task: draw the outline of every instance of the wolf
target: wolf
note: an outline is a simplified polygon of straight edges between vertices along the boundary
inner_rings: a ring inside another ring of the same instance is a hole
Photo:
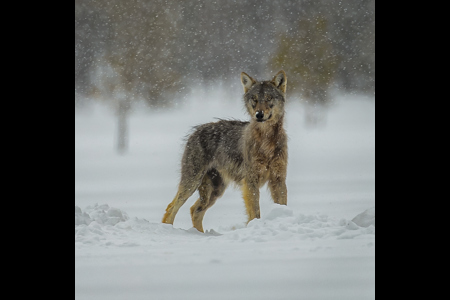
[[[172,224],[179,209],[194,192],[198,190],[199,198],[190,209],[193,227],[204,233],[202,222],[205,213],[223,194],[230,182],[234,182],[241,187],[249,222],[256,218],[260,218],[259,191],[262,186],[267,183],[274,202],[283,205],[287,205],[287,198],[286,177],[288,157],[287,136],[283,126],[285,110],[287,79],[286,73],[281,69],[271,80],[263,81],[257,81],[244,72],[241,73],[241,82],[244,90],[243,101],[247,111],[250,116],[250,121],[222,120],[201,125],[194,127],[194,131],[187,139],[181,165],[181,177],[176,196],[168,206],[162,220],[163,223]]]

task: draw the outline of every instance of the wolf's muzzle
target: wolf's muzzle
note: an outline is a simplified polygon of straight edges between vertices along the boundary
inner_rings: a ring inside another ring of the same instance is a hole
[[[265,121],[263,120],[264,116],[264,112],[262,111],[257,111],[255,115],[257,121],[260,122]]]
[[[257,121],[259,122],[263,122],[269,120],[272,116],[272,112],[267,119],[264,119],[264,113],[263,111],[259,111],[257,112],[256,112],[255,116]]]

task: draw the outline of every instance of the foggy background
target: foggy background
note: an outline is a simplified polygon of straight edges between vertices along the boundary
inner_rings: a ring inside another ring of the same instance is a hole
[[[287,97],[289,102],[301,102],[305,107],[305,122],[313,127],[326,119],[326,108],[336,95],[349,94],[374,97],[375,89],[375,0],[312,1],[274,0],[243,1],[229,0],[216,1],[210,0],[75,0],[75,113],[89,110],[93,103],[102,103],[108,106],[117,117],[117,150],[121,153],[126,153],[128,132],[127,117],[136,110],[161,110],[178,109],[189,104],[199,89],[203,90],[202,96],[208,102],[208,91],[219,89],[223,92],[220,101],[235,103],[233,98],[242,97],[240,74],[242,70],[258,80],[268,80],[282,68],[288,75]],[[201,113],[201,101],[196,103]]]

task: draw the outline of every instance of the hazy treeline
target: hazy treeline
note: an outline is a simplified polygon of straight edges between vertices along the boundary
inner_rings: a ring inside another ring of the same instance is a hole
[[[350,92],[374,93],[375,85],[375,0],[347,0],[337,1],[315,0],[296,1],[290,0],[219,0],[75,0],[75,98],[76,104],[87,98],[113,99],[128,107],[132,101],[143,100],[152,105],[169,107],[174,95],[189,93],[189,86],[222,82],[238,84],[241,70],[261,80],[283,68],[288,75],[289,92],[317,102],[327,102],[329,88],[334,87]]]

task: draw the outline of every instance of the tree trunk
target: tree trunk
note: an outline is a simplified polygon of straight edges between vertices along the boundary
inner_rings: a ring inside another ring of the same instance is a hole
[[[124,100],[120,100],[118,106],[117,117],[118,115],[118,124],[117,147],[117,151],[119,154],[123,154],[127,152],[128,146],[128,127],[127,120],[129,109],[130,106],[128,101]]]

